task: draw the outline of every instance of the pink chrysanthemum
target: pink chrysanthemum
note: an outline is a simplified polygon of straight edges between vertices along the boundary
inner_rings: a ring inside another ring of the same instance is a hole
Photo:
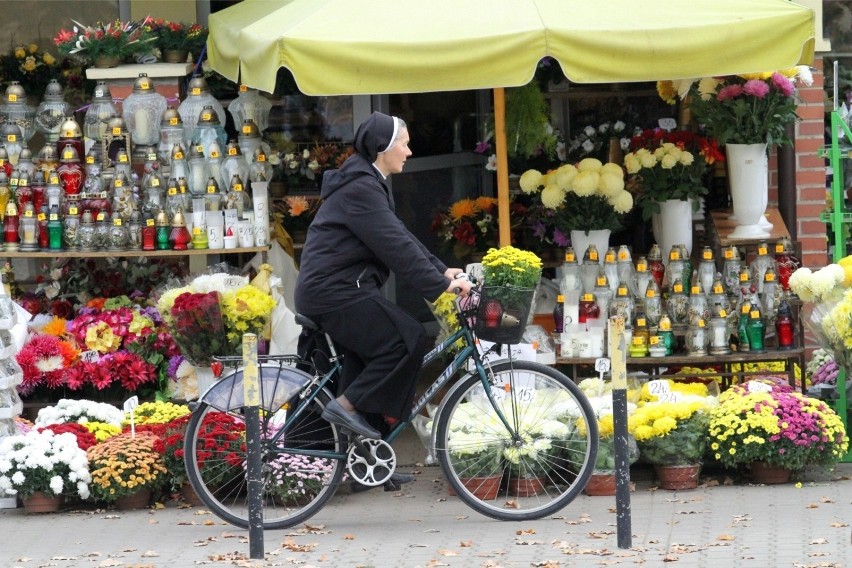
[[[728,85],[720,89],[717,95],[717,100],[721,102],[728,100],[733,99],[741,95],[743,91],[742,87],[736,83],[732,85]]]
[[[772,85],[781,94],[788,97],[793,95],[795,91],[795,87],[793,83],[790,79],[775,71],[771,78]]]
[[[769,92],[769,85],[764,81],[757,79],[752,79],[747,81],[743,86],[743,93],[761,99],[765,97]]]

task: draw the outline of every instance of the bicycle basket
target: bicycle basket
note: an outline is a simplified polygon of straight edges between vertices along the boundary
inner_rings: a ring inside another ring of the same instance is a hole
[[[501,344],[515,344],[520,343],[530,314],[535,288],[524,288],[509,286],[482,286],[474,324],[474,332],[480,339]]]

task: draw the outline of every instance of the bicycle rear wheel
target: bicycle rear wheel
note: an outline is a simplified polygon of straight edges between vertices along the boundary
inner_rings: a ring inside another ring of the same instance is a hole
[[[282,427],[289,414],[301,400],[298,396],[276,409],[261,409],[263,525],[265,529],[280,529],[300,524],[319,511],[332,496],[344,474],[345,464],[344,460],[293,453],[294,449],[343,453],[345,446],[339,430],[319,416],[332,396],[324,389],[302,412],[274,444],[270,439]],[[184,460],[189,481],[203,502],[220,518],[239,527],[248,528],[249,520],[246,468],[247,450],[245,432],[245,407],[241,406],[224,411],[202,401],[187,425]]]
[[[585,396],[569,378],[549,367],[531,362],[501,363],[492,367],[489,389],[510,427],[502,422],[490,401],[478,375],[469,375],[448,396],[441,408],[436,435],[436,454],[450,485],[464,502],[480,513],[500,520],[531,520],[550,515],[569,504],[583,489],[592,473],[597,453],[597,425],[592,408]],[[580,417],[589,425],[583,434],[575,425]]]

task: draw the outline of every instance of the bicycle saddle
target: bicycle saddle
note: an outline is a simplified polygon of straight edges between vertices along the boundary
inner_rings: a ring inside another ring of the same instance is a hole
[[[302,314],[296,313],[295,318],[296,323],[300,325],[313,331],[322,331],[319,325],[306,316]]]

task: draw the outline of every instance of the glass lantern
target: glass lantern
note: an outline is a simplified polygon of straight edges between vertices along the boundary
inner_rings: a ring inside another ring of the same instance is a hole
[[[594,243],[590,243],[585,251],[582,264],[580,270],[583,287],[583,291],[589,293],[593,291],[595,286],[595,281],[600,267],[599,258],[599,254]]]
[[[764,275],[763,291],[760,295],[763,315],[769,323],[774,322],[777,314],[778,307],[783,295],[783,291],[774,268],[769,266]]]
[[[153,151],[149,151],[144,164],[142,176],[139,185],[143,195],[146,187],[154,185],[164,189],[165,181],[162,173],[162,169],[157,153]]]
[[[19,173],[19,178],[23,178],[25,176],[30,180],[34,179],[35,173],[37,168],[32,159],[32,152],[29,148],[25,147],[21,151],[16,168]]]
[[[634,296],[640,300],[645,297],[645,293],[650,282],[653,278],[648,269],[648,260],[643,256],[638,259],[636,263],[633,290]]]
[[[685,342],[688,353],[692,356],[705,356],[708,354],[707,349],[709,342],[709,338],[705,320],[697,317],[691,321],[686,334]]]
[[[112,182],[111,193],[113,199],[112,204],[112,211],[113,215],[118,214],[125,222],[128,221],[134,209],[134,199],[132,187],[123,172],[119,172]]]
[[[54,145],[45,145],[39,151],[36,164],[38,169],[44,172],[46,177],[48,176],[50,171],[55,171],[59,164],[59,155]]]
[[[104,137],[104,146],[105,150],[102,155],[102,163],[108,167],[116,164],[119,151],[123,149],[128,156],[131,154],[131,136],[125,121],[122,116],[115,114],[110,117],[107,123],[107,128]]]
[[[201,146],[201,153],[205,156],[209,156],[212,145],[217,143],[220,148],[227,143],[227,135],[224,128],[212,106],[207,105],[203,108],[190,141],[190,146]]]
[[[664,284],[665,266],[662,260],[662,252],[658,244],[654,243],[652,246],[647,256],[648,264],[648,271],[656,282],[658,288],[662,290]]]
[[[249,180],[252,182],[259,182],[270,181],[272,177],[273,169],[272,165],[267,161],[267,157],[262,148],[258,148],[255,152],[252,160],[249,166]],[[617,274],[613,275],[617,278]]]
[[[80,226],[78,232],[78,237],[79,249],[82,251],[92,251],[97,249],[98,245],[96,231],[93,216],[91,211],[85,210],[83,214]]]
[[[51,79],[46,88],[43,99],[36,110],[35,121],[37,129],[43,134],[49,143],[54,143],[58,141],[59,137],[60,129],[65,117],[70,115],[73,111],[70,104],[64,100],[64,91],[62,87],[56,79]]]
[[[20,251],[25,252],[31,252],[39,250],[38,237],[38,229],[35,209],[32,203],[28,202],[23,207],[22,214],[19,223]]]
[[[73,147],[77,153],[77,155],[82,160],[86,154],[83,134],[78,122],[71,116],[67,116],[63,122],[60,129],[59,139],[56,144],[57,153],[61,157],[66,147]]]
[[[257,149],[262,149],[267,156],[271,154],[271,149],[268,144],[262,141],[260,131],[255,123],[250,120],[245,120],[241,125],[238,136],[238,144],[241,152],[247,164],[251,163]]]
[[[100,174],[102,170],[102,166],[98,157],[94,152],[93,147],[86,156],[84,169],[86,173],[86,177],[83,189],[83,193],[88,197],[93,195],[100,194],[103,189],[103,181]]]
[[[251,120],[257,127],[262,132],[268,128],[270,115],[272,104],[268,99],[260,95],[258,91],[254,89],[250,89],[245,85],[240,85],[239,90],[238,97],[228,105],[227,110],[232,115],[235,126],[243,124],[245,120]]]
[[[189,175],[188,178],[189,191],[193,197],[202,196],[205,194],[209,173],[208,162],[205,157],[203,145],[198,144],[190,147],[190,154],[188,162]]]
[[[206,81],[203,77],[197,76],[191,79],[188,85],[186,98],[182,101],[177,110],[183,122],[185,130],[185,135],[187,140],[192,140],[197,123],[202,111],[205,106],[211,106],[214,112],[218,115],[219,123],[226,124],[226,115],[224,109],[217,99],[213,97]]]
[[[756,284],[758,293],[763,293],[764,276],[766,272],[770,267],[774,267],[774,260],[769,254],[769,249],[766,242],[761,242],[758,246],[757,251],[757,255],[749,267],[753,280]]]
[[[6,123],[0,127],[0,137],[2,137],[2,145],[7,155],[8,163],[12,166],[16,165],[24,146],[20,129],[16,124]],[[7,173],[7,175],[11,175],[11,167]]]
[[[631,295],[634,297],[636,296],[635,283],[635,270],[630,249],[625,245],[620,245],[617,254],[617,272],[619,285],[626,284]]]
[[[607,278],[610,287],[614,294],[617,289],[620,282],[618,275],[618,269],[615,250],[613,247],[609,247],[604,256],[603,268]]]
[[[225,203],[225,209],[236,209],[238,214],[238,218],[242,219],[244,210],[251,208],[251,204],[250,199],[245,190],[242,180],[238,175],[234,175],[229,186],[229,190],[226,196]]]
[[[35,124],[36,109],[32,106],[27,104],[27,95],[25,91],[18,81],[12,81],[5,91],[4,102],[0,107],[0,116],[3,120],[5,124],[12,124],[16,125],[20,128],[22,137],[22,143],[27,143],[36,131]]]
[[[121,251],[126,249],[129,241],[129,234],[124,221],[117,211],[112,214],[111,228],[110,226],[107,235],[107,250],[114,251]]]
[[[73,215],[69,213],[63,218],[63,238],[66,249],[71,251],[75,251],[79,249],[79,238],[78,233],[80,226],[80,215],[76,212],[78,208],[74,207],[75,212]]]
[[[705,293],[700,281],[693,284],[690,291],[689,300],[689,309],[688,313],[689,319],[696,315],[705,319],[705,320],[710,318],[710,307],[708,301],[708,297]]]
[[[222,196],[217,182],[215,178],[211,176],[208,179],[206,186],[206,191],[204,196],[205,200],[205,207],[207,211],[218,211],[221,206]]]
[[[728,290],[734,290],[738,289],[739,283],[739,274],[742,267],[742,261],[740,257],[739,251],[736,245],[730,245],[723,250],[723,265],[722,276],[723,282]],[[709,292],[709,289],[705,289],[705,292]]]
[[[158,142],[160,137],[158,126],[167,108],[166,98],[156,91],[152,82],[145,73],[140,73],[134,84],[132,92],[124,101],[122,107],[123,118],[130,132],[132,141],[134,145],[134,161],[143,162],[148,153]]]
[[[93,99],[85,114],[84,121],[84,133],[86,141],[86,147],[90,149],[96,146],[96,151],[100,154],[103,150],[103,142],[106,132],[108,120],[118,112],[114,104],[108,87],[104,81],[98,81],[94,91]]]
[[[722,308],[717,307],[714,311],[710,320],[709,347],[710,354],[715,355],[723,355],[731,353],[729,342],[728,323],[728,313]]]
[[[712,286],[716,273],[716,264],[712,248],[708,246],[705,246],[702,251],[698,267],[698,279],[703,290],[709,292]]]
[[[672,322],[673,328],[685,328],[689,322],[689,311],[690,305],[689,298],[686,294],[683,285],[682,281],[675,281],[672,287],[671,292],[666,302],[666,310]]]
[[[163,164],[168,165],[171,163],[171,154],[174,147],[177,144],[184,148],[188,145],[183,124],[180,116],[176,109],[169,107],[163,114],[160,122],[159,139],[159,145],[157,150],[158,158]]]
[[[242,180],[248,180],[248,164],[243,157],[240,148],[234,141],[228,143],[225,157],[222,161],[220,171],[222,179],[221,180],[221,187],[229,187],[234,176],[238,176]]]
[[[789,279],[793,272],[801,266],[801,261],[796,257],[792,242],[789,237],[783,237],[775,244],[775,260],[779,283],[781,286],[784,297],[789,297],[793,295],[789,286]]]
[[[572,247],[568,247],[564,256],[564,261],[561,268],[561,275],[559,285],[560,293],[567,296],[569,292],[573,291],[582,292],[582,282],[580,276],[580,267],[577,261],[575,253]]]
[[[217,184],[222,184],[222,166],[223,158],[220,145],[216,142],[209,147],[209,154],[204,154],[207,158],[208,162],[209,175],[217,180]]]
[[[643,303],[644,311],[650,326],[657,326],[663,313],[662,300],[660,292],[655,279],[651,278],[646,289]]]
[[[186,178],[189,176],[189,172],[185,148],[179,144],[175,144],[172,149],[170,160],[170,177],[175,179],[182,178]]]
[[[86,179],[86,173],[74,146],[66,146],[63,150],[60,156],[60,165],[57,171],[63,191],[66,196],[78,196],[83,189]]]

